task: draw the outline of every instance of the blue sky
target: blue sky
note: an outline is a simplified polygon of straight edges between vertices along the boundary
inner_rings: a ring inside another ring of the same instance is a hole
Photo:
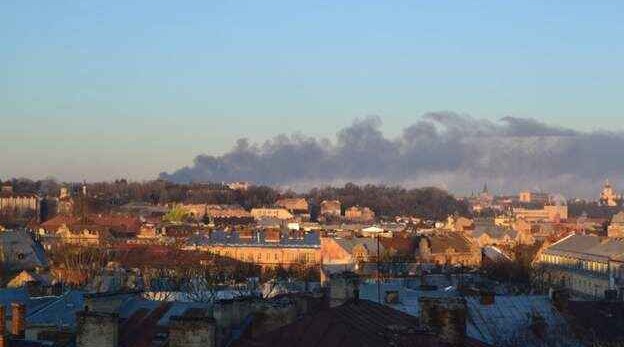
[[[190,163],[197,153],[221,153],[230,148],[236,138],[245,137],[260,141],[279,133],[301,132],[309,135],[333,137],[337,130],[351,123],[354,118],[373,114],[381,116],[385,133],[394,136],[425,112],[447,110],[495,120],[507,115],[536,118],[546,122],[586,130],[598,128],[622,130],[622,94],[624,76],[624,3],[617,1],[259,1],[4,1],[0,2],[0,178],[23,176],[37,178],[51,175],[66,180],[123,178],[146,179]]]

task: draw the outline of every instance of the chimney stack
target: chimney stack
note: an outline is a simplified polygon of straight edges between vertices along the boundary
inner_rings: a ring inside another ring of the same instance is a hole
[[[330,277],[329,294],[329,301],[330,307],[334,307],[339,306],[350,300],[358,301],[359,297],[359,280],[357,274],[350,272],[344,272],[342,273],[333,275]]]
[[[5,309],[3,305],[0,305],[0,347],[8,347],[8,344],[6,343],[5,332],[6,328],[5,313]]]
[[[13,338],[18,339],[23,339],[25,336],[25,322],[26,308],[23,303],[11,303],[12,311],[12,322],[11,326],[12,334]]]
[[[119,316],[115,313],[111,313],[88,311],[82,311],[77,313],[77,322],[76,347],[117,347],[119,334]]]
[[[458,297],[448,297],[444,298],[428,297],[420,297],[419,301],[421,312],[420,323],[437,334],[441,341],[452,346],[463,346],[466,336],[466,325],[467,307],[465,299]]]
[[[169,347],[216,347],[216,323],[213,318],[204,316],[186,316],[173,316],[170,318],[169,337]]]
[[[567,309],[569,298],[569,292],[565,289],[552,289],[551,287],[549,294],[552,301],[554,307],[559,311],[564,311]]]
[[[482,290],[481,292],[480,290],[480,301],[481,305],[493,305],[495,302],[495,293],[492,291],[486,291]]]

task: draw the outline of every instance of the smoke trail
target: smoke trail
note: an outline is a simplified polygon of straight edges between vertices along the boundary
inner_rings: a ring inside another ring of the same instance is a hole
[[[386,138],[381,131],[381,118],[369,117],[355,120],[352,125],[339,131],[333,141],[298,135],[280,135],[261,144],[253,144],[241,138],[230,151],[221,156],[201,155],[196,157],[193,164],[170,173],[161,173],[160,177],[176,182],[245,180],[265,184],[302,188],[320,184],[337,184],[348,182],[438,186],[462,193],[467,193],[487,181],[501,192],[538,188],[582,196],[596,195],[600,184],[607,176],[618,184],[624,183],[624,134],[620,132],[594,131],[585,132],[549,125],[533,119],[507,117],[495,122],[452,113],[430,113],[421,117],[418,122],[403,129],[402,134],[395,138]]]

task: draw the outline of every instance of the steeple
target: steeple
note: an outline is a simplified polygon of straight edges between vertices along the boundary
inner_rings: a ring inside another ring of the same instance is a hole
[[[483,191],[481,191],[485,194],[489,193],[488,188],[487,182],[485,182],[484,184]]]

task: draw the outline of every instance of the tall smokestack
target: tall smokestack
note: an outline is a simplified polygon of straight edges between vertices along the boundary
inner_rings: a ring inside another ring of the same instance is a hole
[[[19,339],[23,339],[25,336],[25,324],[26,306],[22,303],[11,303],[12,311],[12,322],[11,326],[12,334],[13,338]]]

